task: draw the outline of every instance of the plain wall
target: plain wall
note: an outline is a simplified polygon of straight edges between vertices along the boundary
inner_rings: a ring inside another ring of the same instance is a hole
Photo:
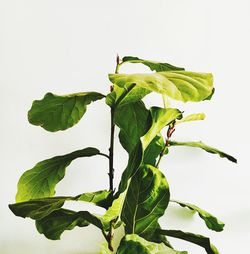
[[[106,75],[114,71],[116,54],[137,56],[142,58],[167,62],[196,72],[210,72],[214,74],[216,93],[211,101],[200,103],[172,103],[187,113],[205,112],[207,116],[206,121],[180,125],[173,136],[177,140],[201,140],[235,156],[239,161],[237,165],[215,155],[208,154],[198,149],[184,148],[172,148],[169,156],[163,159],[161,168],[170,183],[172,198],[196,204],[214,214],[226,223],[225,232],[219,233],[208,230],[198,216],[171,204],[168,211],[161,221],[165,228],[180,229],[210,236],[212,241],[223,254],[245,253],[249,249],[250,231],[250,207],[249,196],[250,192],[249,145],[249,60],[250,2],[246,0],[219,1],[189,0],[137,0],[120,1],[116,0],[97,1],[71,0],[0,0],[0,114],[1,118],[0,131],[1,168],[0,187],[0,254],[7,254],[63,254],[98,253],[100,242],[104,241],[99,230],[93,227],[79,228],[64,233],[61,241],[51,241],[37,233],[33,221],[16,217],[10,211],[6,205],[14,202],[17,182],[22,173],[39,161],[84,147],[94,146],[107,153],[109,138],[109,109],[102,100],[89,106],[86,114],[78,125],[64,132],[50,133],[39,127],[30,125],[27,120],[27,113],[34,99],[41,99],[47,91],[62,94],[84,91],[97,91],[108,94],[110,83]],[[90,158],[77,160],[68,167],[65,179],[58,184],[57,195],[71,195],[108,188],[107,162],[105,158]],[[116,141],[116,186],[126,163],[127,156]],[[189,251],[196,254],[205,253],[203,249],[185,242],[173,240],[176,249]],[[147,105],[162,105],[161,96],[153,95],[146,98]],[[145,67],[130,65],[121,69],[121,72],[148,71]],[[90,211],[103,212],[103,210],[89,206]],[[78,204],[77,209],[84,208]]]

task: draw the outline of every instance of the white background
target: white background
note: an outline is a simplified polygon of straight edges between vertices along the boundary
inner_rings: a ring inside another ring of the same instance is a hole
[[[1,169],[0,188],[0,254],[45,254],[63,254],[98,253],[98,246],[103,240],[100,232],[93,227],[77,229],[63,234],[61,241],[51,241],[36,232],[33,221],[16,217],[7,209],[7,204],[14,202],[17,181],[22,173],[33,166],[38,161],[88,146],[95,146],[107,153],[109,136],[109,111],[103,100],[88,107],[86,114],[78,125],[64,132],[50,133],[29,124],[26,115],[33,100],[42,98],[45,93],[49,91],[59,94],[96,90],[106,94],[110,88],[106,74],[114,71],[116,53],[161,61],[165,61],[192,71],[213,72],[215,79],[216,94],[210,102],[187,104],[174,104],[187,113],[205,112],[207,116],[206,121],[187,124],[178,127],[174,136],[176,140],[200,140],[233,154],[240,161],[237,165],[219,157],[196,149],[173,148],[168,158],[164,159],[161,166],[169,181],[173,198],[194,203],[216,215],[227,224],[223,233],[210,232],[196,215],[175,206],[171,205],[167,214],[161,221],[164,227],[180,229],[210,236],[213,242],[223,254],[248,253],[250,236],[250,195],[249,142],[249,88],[250,2],[246,0],[228,1],[179,0],[128,1],[110,0],[103,1],[65,0],[0,0],[0,110],[1,122],[0,129]],[[66,177],[58,186],[58,194],[71,195],[108,188],[107,162],[105,158],[76,159],[68,169]],[[126,155],[116,142],[117,151],[115,164],[117,184],[121,171],[126,165]],[[179,250],[188,250],[193,254],[205,253],[201,248],[179,241],[172,241]],[[122,68],[120,72],[144,71],[148,69],[134,65]],[[147,103],[152,105],[161,104],[160,96],[147,96]],[[97,211],[97,207],[90,210]]]

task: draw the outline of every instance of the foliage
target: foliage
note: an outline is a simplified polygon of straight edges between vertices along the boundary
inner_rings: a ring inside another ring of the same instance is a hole
[[[78,227],[86,227],[91,224],[100,229],[105,240],[101,247],[101,253],[133,254],[164,253],[169,254],[188,253],[185,251],[176,251],[166,237],[175,237],[201,246],[208,254],[219,254],[218,250],[213,246],[207,237],[178,230],[162,229],[159,223],[159,218],[163,216],[170,201],[198,213],[209,229],[216,231],[223,231],[224,223],[209,213],[195,205],[170,199],[169,185],[165,176],[159,167],[161,159],[175,146],[184,146],[200,148],[207,152],[224,157],[233,162],[238,162],[234,157],[201,142],[194,142],[172,141],[171,137],[178,124],[205,119],[205,113],[192,114],[184,117],[180,110],[169,106],[169,101],[173,99],[185,102],[198,102],[211,99],[214,92],[212,74],[191,72],[171,64],[145,60],[136,57],[126,56],[121,61],[118,56],[115,74],[109,74],[109,78],[112,83],[111,90],[106,96],[96,92],[83,92],[61,96],[50,93],[46,94],[43,99],[34,101],[28,113],[28,119],[31,124],[40,126],[46,130],[52,132],[65,130],[77,124],[87,110],[87,105],[104,98],[111,113],[111,132],[109,154],[101,153],[97,148],[90,147],[41,161],[32,168],[23,173],[19,181],[15,204],[8,205],[10,209],[16,216],[32,218],[35,222],[38,232],[53,240],[59,239],[63,232]],[[98,155],[107,157],[109,164],[109,189],[88,193],[84,193],[74,196],[55,196],[56,186],[65,176],[67,166],[75,159]],[[128,154],[128,163],[123,172],[119,186],[116,192],[113,183],[114,171],[113,167],[114,155],[114,142],[115,128],[119,128],[119,142]],[[105,208],[106,212],[103,216],[92,214],[88,211],[75,211],[62,208],[66,202],[87,202]],[[122,65],[127,63],[142,64],[150,68],[151,73],[133,74],[119,74],[119,70]],[[143,98],[153,91],[162,95],[165,107],[158,107],[154,106],[147,108],[143,102]],[[116,251],[113,247],[114,229],[122,225],[125,229],[125,235]],[[167,127],[167,135],[162,135],[164,127]]]

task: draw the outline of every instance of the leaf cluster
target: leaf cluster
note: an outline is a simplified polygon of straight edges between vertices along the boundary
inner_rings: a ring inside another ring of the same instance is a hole
[[[191,121],[204,120],[205,113],[192,114],[185,117],[179,109],[169,107],[165,101],[174,100],[196,102],[211,99],[214,92],[212,74],[191,72],[179,67],[164,63],[140,59],[136,57],[126,56],[121,61],[117,59],[116,73],[109,75],[109,79],[112,84],[111,92],[106,95],[96,92],[83,92],[60,96],[48,92],[43,99],[34,101],[28,113],[28,119],[31,124],[39,126],[48,131],[53,132],[65,130],[72,127],[80,121],[90,104],[98,100],[104,99],[111,112],[111,134],[109,154],[104,153],[93,147],[89,147],[41,161],[32,168],[24,172],[18,183],[18,189],[15,203],[8,206],[16,216],[35,220],[37,230],[48,238],[54,240],[60,239],[63,232],[78,227],[86,227],[91,224],[100,229],[105,240],[101,248],[101,253],[133,254],[164,253],[169,254],[188,253],[184,251],[178,251],[172,246],[167,237],[172,237],[181,239],[203,247],[208,254],[215,254],[219,253],[207,237],[200,235],[173,229],[162,229],[159,223],[159,218],[163,216],[170,202],[175,203],[186,209],[196,212],[208,228],[218,232],[223,230],[224,224],[214,216],[195,205],[170,199],[169,185],[163,171],[159,169],[161,159],[177,146],[186,146],[200,148],[207,152],[219,155],[233,162],[237,162],[234,157],[201,142],[188,142],[171,140],[177,125]],[[80,194],[73,196],[56,196],[56,186],[65,176],[67,168],[73,160],[92,156],[105,156],[109,162],[109,189]],[[113,189],[114,134],[114,128],[119,128],[119,142],[129,155],[127,165],[123,172],[117,191]],[[104,215],[93,214],[88,211],[75,211],[63,208],[66,202],[87,202],[107,209]],[[123,74],[118,73],[121,66],[128,63],[143,64],[150,68],[151,73]],[[142,99],[153,91],[163,96],[165,106],[161,108],[154,106],[147,108]],[[114,229],[123,225],[126,233],[117,250],[113,248]],[[167,135],[162,134],[167,127]]]

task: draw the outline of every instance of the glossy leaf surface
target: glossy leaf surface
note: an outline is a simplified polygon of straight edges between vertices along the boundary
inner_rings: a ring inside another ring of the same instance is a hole
[[[154,234],[155,229],[158,227],[158,220],[164,213],[168,205],[170,196],[168,183],[164,175],[160,171],[160,170],[150,165],[146,165],[141,167],[131,179],[130,182],[125,199],[124,205],[122,211],[121,218],[125,225],[125,230],[127,234],[137,234],[143,237]]]
[[[185,102],[190,101],[196,102],[201,101],[205,99],[212,93],[213,89],[213,79],[212,74],[206,73],[199,73],[180,71],[168,71],[164,72],[160,72],[148,74],[109,74],[109,78],[111,82],[121,87],[129,87],[132,83],[146,89],[162,94],[166,94],[171,98],[177,100]]]
[[[123,238],[117,251],[117,254],[187,254],[187,252],[182,252],[176,251],[168,247],[162,243],[160,244],[147,241],[144,239],[135,234],[130,234],[132,235],[127,235]]]
[[[170,146],[184,146],[195,147],[200,148],[206,151],[207,152],[214,154],[218,154],[220,157],[225,158],[226,158],[231,161],[235,163],[237,163],[237,159],[232,156],[217,149],[207,145],[200,141],[196,142],[186,142],[170,141]]]
[[[174,200],[172,200],[170,201],[178,204],[182,207],[185,207],[189,209],[198,213],[201,219],[202,218],[204,220],[208,228],[215,231],[219,232],[222,231],[225,225],[222,221],[218,220],[217,218],[206,211],[202,209],[195,205],[178,201]]]
[[[53,132],[61,130],[65,130],[69,128],[78,123],[86,111],[87,105],[94,101],[101,99],[105,96],[101,94],[94,92],[86,92],[84,93],[78,93],[61,96],[50,93],[47,93],[42,100],[38,100],[34,101],[31,108],[28,113],[28,119],[31,124],[40,126],[44,128],[45,130]]]
[[[144,60],[137,57],[130,56],[126,56],[122,58],[122,63],[139,63],[145,65],[151,69],[153,71],[158,71],[156,72],[165,71],[180,71],[185,69],[181,67],[177,67],[167,63],[163,63],[149,60]]]
[[[219,254],[219,253],[215,246],[211,244],[209,238],[208,238],[204,236],[191,233],[184,232],[179,230],[160,230],[160,233],[168,236],[181,239],[195,244],[200,246],[204,248],[208,254]]]
[[[50,159],[45,160],[38,163],[31,169],[25,172],[21,177],[18,183],[18,191],[16,197],[16,201],[19,202],[27,201],[27,200],[53,196],[55,193],[55,188],[56,184],[64,178],[66,167],[70,165],[73,160],[80,157],[87,157],[96,155],[100,153],[98,149],[89,147],[84,149],[73,152],[69,154],[54,157]]]

